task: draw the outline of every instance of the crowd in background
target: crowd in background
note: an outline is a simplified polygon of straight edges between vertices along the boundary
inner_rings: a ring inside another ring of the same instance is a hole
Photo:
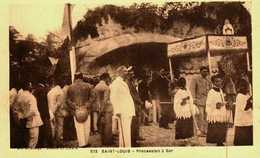
[[[10,89],[10,112],[11,148],[55,148],[64,147],[64,141],[69,140],[74,130],[79,147],[90,147],[89,140],[90,135],[100,134],[103,147],[112,146],[116,144],[120,147],[135,147],[139,146],[138,142],[144,140],[140,134],[140,125],[149,126],[153,124],[158,125],[160,128],[171,129],[169,124],[175,122],[175,141],[179,143],[178,145],[188,145],[195,136],[206,137],[206,142],[220,146],[225,145],[225,141],[228,128],[235,126],[234,145],[253,145],[252,96],[250,81],[247,76],[243,75],[235,85],[232,81],[231,86],[223,82],[224,76],[219,74],[215,75],[210,78],[207,67],[201,67],[199,76],[195,77],[191,82],[190,87],[187,87],[185,78],[181,77],[171,80],[167,71],[163,69],[152,73],[152,75],[144,75],[137,77],[132,67],[119,66],[116,71],[116,76],[112,79],[109,73],[104,73],[99,75],[97,80],[85,80],[83,73],[76,73],[73,84],[61,86],[57,84],[53,76],[51,76],[45,81],[37,84],[29,82],[25,82],[23,87],[19,90],[14,88]],[[233,88],[233,90],[226,90],[225,85]],[[118,137],[118,144],[114,141]]]

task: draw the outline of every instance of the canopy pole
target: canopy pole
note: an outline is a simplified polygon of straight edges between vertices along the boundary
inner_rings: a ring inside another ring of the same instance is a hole
[[[211,59],[210,51],[208,49],[207,51],[207,55],[209,68],[209,72],[210,76],[212,76],[212,72]]]
[[[208,38],[208,36],[206,36],[206,49],[208,61],[209,71],[209,75],[212,76],[212,71],[211,58],[209,47]]]
[[[247,70],[250,71],[251,71],[250,66],[249,54],[248,50],[246,53],[247,65]]]
[[[173,74],[172,65],[171,58],[169,58],[169,65],[170,73],[171,81],[173,81]]]

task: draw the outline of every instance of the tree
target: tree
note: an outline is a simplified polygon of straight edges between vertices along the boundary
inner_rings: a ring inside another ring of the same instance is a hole
[[[136,32],[143,31],[152,32],[165,33],[173,27],[174,23],[181,21],[186,23],[190,25],[190,29],[184,37],[192,36],[193,33],[192,30],[197,27],[202,27],[208,30],[211,30],[212,33],[221,33],[218,31],[223,25],[225,18],[229,18],[231,22],[235,27],[237,35],[251,35],[251,20],[250,15],[247,10],[242,6],[243,2],[166,2],[164,5],[160,6],[150,3],[145,3],[137,4],[135,3],[128,7],[111,5],[105,5],[101,7],[98,7],[92,10],[88,10],[81,21],[80,20],[74,30],[74,35],[77,40],[88,37],[90,34],[92,38],[98,36],[96,25],[101,25],[102,18],[108,19],[108,15],[110,15],[114,21],[122,25],[123,29],[126,28],[134,28]],[[174,35],[178,37],[178,33]]]

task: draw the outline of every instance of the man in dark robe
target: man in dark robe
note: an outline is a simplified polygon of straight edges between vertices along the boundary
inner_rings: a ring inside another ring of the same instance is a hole
[[[139,82],[138,87],[138,91],[140,98],[142,101],[142,105],[145,105],[145,101],[149,101],[150,97],[149,96],[149,90],[147,81],[147,77],[143,77],[145,78]],[[146,109],[145,106],[142,106],[142,108],[145,113],[142,119],[144,120],[142,120],[144,124],[145,125],[149,125],[149,109]]]
[[[137,142],[137,140],[143,140],[145,139],[140,136],[141,114],[142,110],[142,108],[141,106],[144,106],[141,104],[143,104],[141,99],[137,90],[137,85],[135,84],[136,80],[136,79],[133,72],[130,72],[127,79],[127,83],[129,87],[130,93],[133,99],[135,107],[135,111],[136,115],[134,116],[133,117],[131,127],[131,131],[132,136],[131,137],[132,145],[133,147],[137,147],[140,145]]]
[[[48,103],[47,98],[47,94],[49,90],[49,89],[47,85],[48,84],[41,83],[37,84],[34,91],[33,90],[33,95],[35,96],[37,101],[37,105],[43,124],[44,125],[40,126],[39,133],[39,138],[38,142],[37,147],[42,148],[52,148],[53,146],[52,132],[50,118]]]
[[[172,106],[166,102],[170,102],[170,97],[168,91],[169,87],[168,89],[169,82],[165,76],[165,70],[163,69],[159,72],[161,73],[155,73],[152,81],[149,86],[151,93],[153,101],[154,99],[153,103],[154,105],[154,101],[157,109],[158,115],[157,119],[159,120],[159,127],[166,128],[164,129],[169,129],[168,123],[170,122],[171,113],[172,109]],[[157,121],[155,122],[156,124],[157,122]],[[155,112],[154,114],[156,115]],[[153,120],[155,121],[155,119]]]

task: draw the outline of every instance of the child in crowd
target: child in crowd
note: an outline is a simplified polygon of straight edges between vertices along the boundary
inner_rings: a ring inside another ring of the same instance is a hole
[[[227,123],[231,121],[232,119],[232,114],[231,109],[228,105],[230,104],[226,104],[224,100],[224,95],[222,90],[223,84],[223,80],[221,75],[219,74],[218,74],[212,77],[213,88],[208,92],[208,94],[206,102],[206,109],[208,125],[208,130],[206,138],[206,142],[209,143],[217,144],[217,146],[223,146],[226,138],[227,130]]]
[[[189,145],[190,141],[190,137],[191,139],[194,135],[193,124],[193,117],[198,111],[197,107],[195,105],[194,107],[192,96],[189,90],[186,89],[186,81],[184,78],[180,78],[177,83],[177,85],[179,88],[176,93],[174,97],[174,109],[176,116],[176,131],[175,138],[176,140],[180,140],[181,145]]]
[[[238,94],[236,98],[235,121],[234,119],[235,130],[234,145],[252,145],[253,143],[253,121],[252,117],[253,113],[252,100],[252,96],[249,95],[250,90],[249,89],[249,85],[247,81],[243,79],[241,79],[238,84]]]

